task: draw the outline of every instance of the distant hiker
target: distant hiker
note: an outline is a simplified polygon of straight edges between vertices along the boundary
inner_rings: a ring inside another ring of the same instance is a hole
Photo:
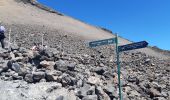
[[[0,40],[2,48],[6,47],[5,46],[4,43],[5,35],[4,34],[6,30],[4,26],[1,25],[1,21],[0,23]]]

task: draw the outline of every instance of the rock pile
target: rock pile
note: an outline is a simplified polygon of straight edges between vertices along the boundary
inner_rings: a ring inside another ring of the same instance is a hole
[[[18,47],[14,46],[16,47],[12,47],[10,52],[6,50],[0,49],[0,81],[21,82],[25,81],[24,83],[28,88],[22,91],[28,91],[30,87],[34,87],[31,85],[42,84],[48,84],[44,90],[40,91],[42,93],[36,92],[36,96],[33,94],[20,92],[23,95],[19,95],[25,100],[33,100],[31,99],[39,100],[118,100],[118,87],[116,62],[113,60],[108,60],[108,58],[103,55],[83,54],[70,54],[63,52],[59,51],[54,48],[49,48],[45,50],[39,51],[32,51],[22,47]],[[126,52],[121,54],[122,59],[121,65],[122,67],[121,72],[121,76],[123,92],[123,96],[124,100],[166,100],[170,99],[170,78],[170,65],[169,61],[162,60],[152,57],[146,56],[145,54],[138,52]],[[53,94],[58,91],[63,92],[65,91],[67,94],[61,93],[58,95]],[[69,99],[68,99],[68,95],[72,95]],[[49,84],[58,84],[53,86]],[[46,95],[42,94],[45,91]],[[45,96],[48,94],[49,96]],[[69,93],[66,92],[70,91]]]

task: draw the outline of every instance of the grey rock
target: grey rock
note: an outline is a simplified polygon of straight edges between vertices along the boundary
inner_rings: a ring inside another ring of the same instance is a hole
[[[0,53],[0,57],[2,57],[4,59],[9,59],[10,58],[10,54],[7,52],[3,52],[5,53]]]
[[[96,89],[94,87],[90,88],[92,87],[88,84],[84,84],[84,86],[79,89],[78,88],[75,92],[77,97],[78,96],[80,98],[82,98],[88,95],[89,94],[94,94],[96,92],[94,90]],[[89,91],[88,92],[88,90],[89,90]]]
[[[15,62],[11,60],[7,62],[7,64],[8,68],[12,68],[12,64]]]
[[[56,100],[64,100],[64,96],[60,96],[55,99]]]
[[[51,65],[50,64],[49,62],[44,60],[45,61],[41,61],[40,64],[42,67],[47,68]]]
[[[15,58],[15,54],[12,52],[10,52],[10,56],[12,60],[13,59]]]
[[[103,90],[108,94],[110,94],[114,93],[115,89],[110,83],[109,85],[105,86]]]
[[[94,85],[102,83],[101,82],[101,81],[99,77],[91,76],[90,76],[87,81],[87,83]]]
[[[24,57],[16,57],[11,60],[18,62],[19,62],[23,61]]]
[[[33,75],[31,74],[26,74],[24,80],[25,78],[25,81],[29,83],[33,83],[34,82],[33,77]]]
[[[97,100],[97,95],[89,95],[84,97],[83,96],[82,100]]]
[[[57,81],[58,77],[63,73],[58,73],[58,71],[57,71],[53,70],[55,71],[46,72],[46,80],[49,81]]]
[[[23,78],[23,77],[18,75],[18,73],[16,73],[12,75],[14,81],[15,80],[22,80]]]
[[[45,56],[49,57],[49,58],[54,56],[54,52],[53,54],[54,49],[50,48],[47,48],[43,49],[43,47],[40,51],[40,54]]]
[[[53,91],[61,88],[63,86],[59,83],[57,83],[53,85],[46,90],[47,93],[53,92]]]
[[[58,60],[54,66],[54,69],[64,72],[67,71],[67,62],[62,60],[59,60],[59,62]]]
[[[44,79],[42,79],[38,82],[47,82],[46,79],[43,78]]]
[[[18,73],[19,76],[23,76],[23,77],[30,72],[27,71],[27,69],[23,68],[22,67]]]
[[[128,92],[130,92],[129,96],[134,97],[138,97],[138,98],[142,95],[140,93],[135,90],[131,91]]]
[[[12,51],[16,50],[20,50],[19,49],[18,45],[14,44],[11,44],[10,47]]]
[[[61,81],[63,87],[67,86],[72,84],[72,81],[69,75],[63,75]]]
[[[112,79],[114,76],[114,74],[113,73],[109,71],[105,71],[103,74],[104,77],[108,80]]]
[[[41,59],[40,61],[41,55],[37,52],[33,52],[32,63],[33,65],[38,66],[40,65]]]
[[[27,53],[28,50],[27,49],[23,47],[19,47],[19,52],[22,53]]]
[[[20,71],[20,67],[22,67],[16,62],[12,64],[12,70],[13,70],[18,73]]]
[[[157,97],[153,99],[156,100],[170,100],[163,97]]]
[[[98,100],[112,100],[110,98],[103,90],[100,86],[96,86],[96,95],[98,96]]]
[[[35,82],[39,82],[40,80],[45,78],[45,72],[33,72],[33,79]]]
[[[95,72],[100,75],[104,75],[103,74],[105,71],[103,67],[98,67],[94,69]]]
[[[8,61],[3,62],[5,61],[1,61],[0,64],[0,73],[1,73],[8,70],[8,68],[9,70]]]
[[[83,82],[80,78],[80,80],[78,80],[77,85],[78,89],[79,88],[83,86]]]
[[[95,95],[95,86],[92,86],[87,90],[86,94],[89,95]]]
[[[149,94],[151,98],[154,97],[161,97],[162,95],[159,91],[153,88],[152,87],[149,91]]]
[[[73,71],[74,71],[76,64],[77,63],[72,63],[68,64],[67,68],[68,66],[68,70]]]
[[[145,64],[150,64],[151,63],[151,59],[149,58],[148,58],[145,60]]]
[[[139,79],[137,77],[133,76],[129,76],[127,80],[130,82],[136,82],[136,84],[139,84]]]
[[[1,48],[0,49],[0,54],[7,53],[8,51],[8,50]]]

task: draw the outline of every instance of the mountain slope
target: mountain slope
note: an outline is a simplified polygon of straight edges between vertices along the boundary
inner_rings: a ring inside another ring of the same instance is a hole
[[[13,40],[17,41],[19,44],[28,46],[28,44],[32,44],[32,42],[40,42],[41,40],[41,34],[45,34],[45,40],[47,45],[53,46],[54,42],[58,43],[59,45],[62,41],[63,36],[73,37],[72,41],[73,41],[77,39],[76,43],[79,40],[88,41],[93,40],[104,39],[108,38],[115,37],[115,35],[111,33],[100,28],[95,27],[69,17],[59,13],[44,6],[40,4],[35,0],[1,0],[0,3],[0,20],[6,25],[8,30],[11,28],[12,32],[11,35]],[[164,55],[161,53],[153,50],[149,48],[145,48],[145,49],[138,50],[149,55],[161,58],[168,58],[169,56]],[[125,39],[121,38],[120,39],[120,45],[125,44],[131,43],[131,42]],[[29,36],[33,34],[33,38]],[[67,44],[71,43],[70,42],[69,40]]]
[[[58,15],[55,13],[50,13],[46,11],[40,9],[28,3],[19,2],[20,0],[2,0],[1,2],[2,4],[0,12],[1,12],[1,20],[5,22],[6,23],[11,24],[15,23],[16,24],[23,24],[25,25],[30,24],[37,25],[54,28],[60,30],[66,31],[68,33],[74,33],[75,35],[79,35],[83,37],[94,38],[96,38],[96,34],[101,34],[97,37],[99,38],[104,37],[110,37],[113,35],[100,29],[95,28],[91,26],[85,24],[79,21],[78,21],[66,16]],[[17,2],[15,1],[19,1]],[[88,36],[89,35],[91,36]]]
[[[11,42],[15,42],[20,46],[11,45],[11,51],[4,49],[0,49],[0,100],[88,100],[118,100],[119,97],[118,92],[119,91],[118,84],[117,65],[115,51],[111,45],[94,48],[89,48],[86,44],[88,41],[101,39],[115,37],[109,31],[89,25],[59,13],[40,4],[33,0],[0,0],[0,18],[7,29],[6,35],[11,34]],[[170,86],[169,81],[170,73],[170,59],[166,59],[170,56],[167,55],[169,52],[149,47],[148,48],[120,53],[121,79],[122,94],[123,100],[170,100]],[[41,43],[42,33],[44,36],[44,44],[49,46],[44,50],[36,51],[30,50],[34,42]],[[119,36],[120,45],[131,43],[131,42]]]

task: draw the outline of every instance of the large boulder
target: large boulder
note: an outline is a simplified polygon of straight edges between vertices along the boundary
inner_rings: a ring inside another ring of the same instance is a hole
[[[9,60],[11,58],[9,53],[7,52],[8,53],[4,52],[6,53],[0,53],[0,57],[1,57],[6,60]]]
[[[75,90],[76,96],[78,96],[80,98],[86,97],[88,95],[95,95],[95,86],[91,86],[88,84],[84,84],[84,86],[79,89],[77,89]]]
[[[30,72],[25,68],[21,68],[19,72],[18,73],[19,76],[26,77],[24,76]]]
[[[137,77],[130,75],[127,80],[129,81],[127,82],[136,82],[134,83],[139,84],[139,79]]]
[[[22,80],[23,78],[23,77],[18,75],[18,73],[14,73],[12,76],[13,80]]]
[[[15,54],[12,52],[10,52],[10,56],[12,60],[13,59],[15,58]]]
[[[84,97],[83,96],[82,100],[98,100],[98,99],[97,95],[88,95]]]
[[[63,87],[71,85],[72,87],[74,85],[73,82],[72,78],[70,78],[72,77],[67,74],[63,74],[61,77],[61,82]]]
[[[100,86],[96,86],[96,93],[98,96],[98,100],[112,100],[110,98],[103,90]]]
[[[64,100],[64,96],[60,96],[55,99],[56,100]]]
[[[46,68],[51,65],[50,64],[49,62],[44,60],[45,61],[41,61],[40,64],[42,67]]]
[[[52,71],[50,71],[46,72],[46,80],[49,81],[57,81],[58,77],[62,74],[62,72],[54,70]]]
[[[87,83],[91,84],[92,85],[100,84],[101,82],[100,78],[95,76],[90,76],[87,81]]]
[[[30,55],[30,56],[34,65],[38,66],[39,65],[41,61],[40,62],[41,56],[38,51],[32,51],[29,53],[33,53],[31,54]]]
[[[83,86],[83,80],[81,79],[80,78],[77,82],[77,87],[79,88]]]
[[[150,87],[149,94],[151,97],[161,97],[162,95],[157,89],[151,88]]]
[[[10,47],[11,51],[18,50],[19,50],[19,46],[16,44],[11,44]]]
[[[20,62],[25,58],[23,57],[16,57],[12,59],[13,61]]]
[[[117,97],[116,91],[115,87],[111,84],[109,84],[105,86],[104,87],[103,89],[106,94],[112,99],[116,97]]]
[[[34,82],[33,77],[33,75],[31,74],[26,74],[24,80],[29,83],[33,83]]]
[[[54,69],[64,72],[67,71],[67,67],[68,63],[66,61],[60,60],[56,62],[54,66]]]
[[[27,49],[23,47],[19,47],[19,52],[22,53],[27,53],[29,51]]]
[[[68,66],[68,70],[73,71],[74,71],[75,67],[76,67],[76,63],[75,62],[73,63],[68,64],[67,68]]]
[[[95,95],[95,86],[92,86],[87,90],[86,94],[89,95]]]
[[[94,73],[95,72],[100,75],[104,75],[103,74],[105,71],[106,70],[102,67],[98,67],[94,69]]]
[[[12,70],[13,70],[18,73],[21,69],[20,63],[19,65],[16,61],[15,63],[12,64]]]
[[[39,82],[41,79],[45,79],[45,72],[33,72],[33,79],[35,82]]]
[[[9,69],[8,62],[9,61],[0,61],[0,73],[8,70]]]

